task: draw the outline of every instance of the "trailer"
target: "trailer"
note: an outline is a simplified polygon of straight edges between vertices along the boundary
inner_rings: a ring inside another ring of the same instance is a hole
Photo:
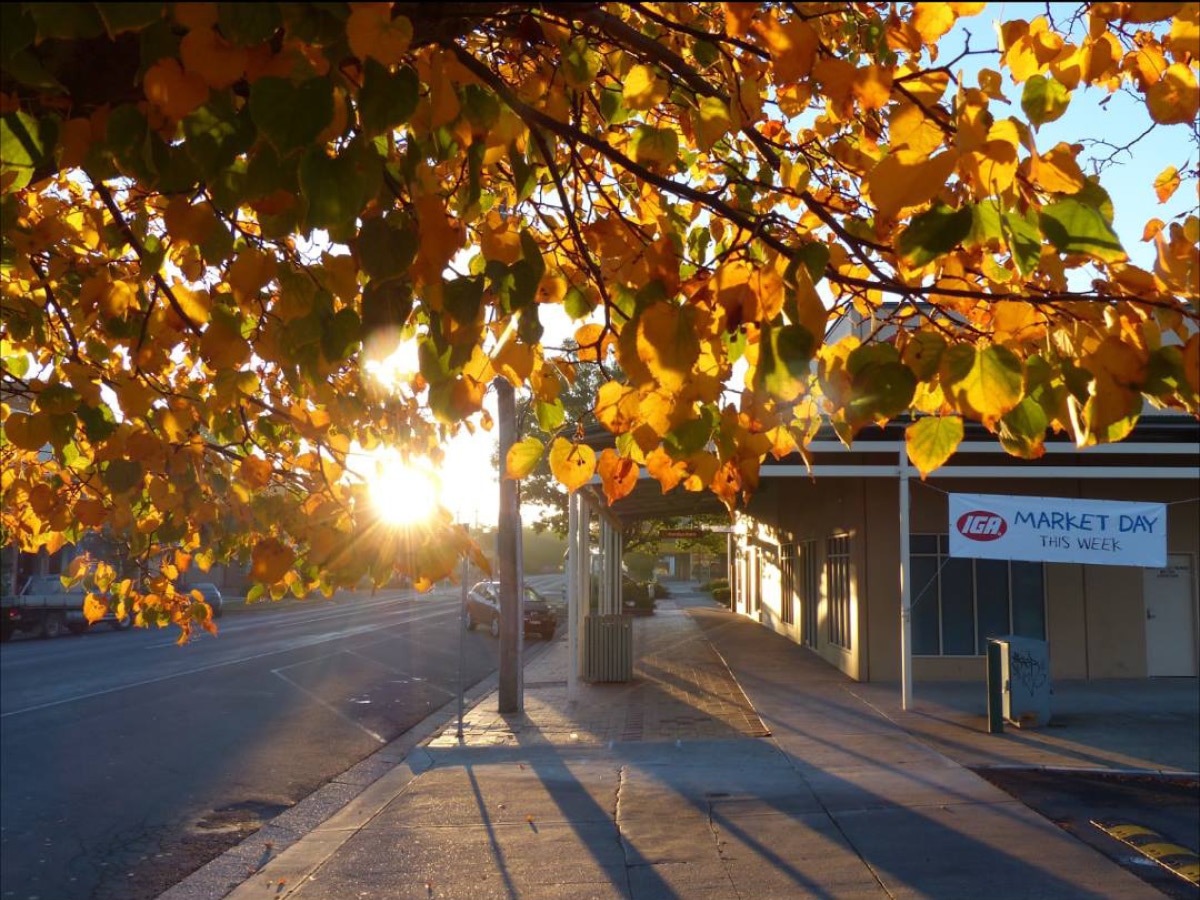
[[[17,595],[0,594],[0,640],[8,641],[16,631],[29,632],[43,638],[56,637],[68,631],[79,635],[90,627],[82,611],[87,590],[79,584],[66,589],[59,575],[35,575],[30,578]],[[111,610],[100,621],[119,631],[126,630],[132,626],[132,618],[128,613],[119,619]]]

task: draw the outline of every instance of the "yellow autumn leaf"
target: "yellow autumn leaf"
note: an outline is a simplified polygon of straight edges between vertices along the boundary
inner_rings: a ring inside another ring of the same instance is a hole
[[[632,67],[625,77],[622,93],[625,106],[632,110],[641,111],[651,109],[665,100],[669,93],[669,85],[649,66],[639,64]]]
[[[619,455],[610,448],[602,451],[598,464],[598,471],[601,478],[605,495],[610,505],[631,493],[637,485],[639,474],[639,466],[633,460]]]
[[[1158,175],[1154,182],[1155,193],[1160,203],[1166,203],[1179,187],[1181,183],[1181,177],[1175,166],[1169,166]]]
[[[269,585],[278,582],[290,568],[295,558],[294,552],[275,538],[267,538],[257,542],[252,551],[252,562],[250,575],[256,581]]]
[[[932,158],[906,151],[887,155],[867,176],[866,184],[872,200],[881,215],[890,218],[899,215],[903,210],[921,206],[935,198],[945,185],[957,162],[957,155],[950,150]]]
[[[639,414],[639,396],[637,391],[614,380],[601,385],[597,393],[594,413],[600,423],[614,433],[621,434],[629,431]]]
[[[1194,126],[1197,115],[1200,110],[1200,88],[1195,73],[1189,65],[1174,62],[1146,92],[1146,104],[1154,121],[1160,124],[1190,124]]]
[[[506,456],[506,475],[508,479],[520,480],[531,474],[544,454],[545,449],[543,444],[534,437],[527,437],[510,447]]]
[[[637,322],[637,354],[655,379],[659,387],[671,393],[678,393],[689,379],[700,350],[691,309],[660,301],[647,308]]]
[[[717,97],[702,97],[699,102],[697,108],[692,114],[692,122],[698,146],[705,152],[710,151],[714,144],[732,129],[733,122],[725,101]]]
[[[874,110],[881,109],[887,105],[891,94],[893,78],[891,69],[885,66],[871,65],[857,69],[851,86],[851,90],[864,110]]]
[[[933,45],[952,28],[956,19],[956,15],[951,3],[937,2],[914,3],[912,24],[926,44]]]
[[[809,24],[793,14],[786,23],[780,21],[776,12],[772,11],[765,19],[754,24],[766,44],[772,58],[776,84],[797,82],[807,77],[811,73],[819,42],[817,34]]]
[[[1086,179],[1074,158],[1081,147],[1061,142],[1044,155],[1032,157],[1031,177],[1042,189],[1054,193],[1075,194],[1086,186]]]
[[[923,479],[946,462],[959,446],[964,434],[963,420],[957,416],[928,416],[919,419],[906,427],[905,436],[908,459],[919,469]]]
[[[264,458],[252,455],[244,457],[238,468],[239,477],[250,487],[255,490],[260,490],[269,484],[273,473],[273,467],[270,461]]]
[[[595,473],[596,465],[596,456],[591,447],[583,444],[575,444],[560,436],[552,443],[549,456],[550,469],[556,480],[572,493],[589,482]]]
[[[387,67],[402,62],[411,42],[413,31],[411,21],[403,16],[392,16],[393,3],[387,2],[363,2],[350,4],[352,11],[346,23],[346,33],[352,52],[361,59],[373,58]]]
[[[85,618],[89,625],[101,620],[108,612],[108,605],[105,599],[93,592],[88,592],[85,596],[82,610]]]

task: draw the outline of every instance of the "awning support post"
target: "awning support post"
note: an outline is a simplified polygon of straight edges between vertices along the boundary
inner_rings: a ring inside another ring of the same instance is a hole
[[[900,585],[901,593],[901,652],[902,710],[910,710],[913,706],[911,569],[910,558],[910,495],[909,468],[906,445],[901,444],[899,450]]]

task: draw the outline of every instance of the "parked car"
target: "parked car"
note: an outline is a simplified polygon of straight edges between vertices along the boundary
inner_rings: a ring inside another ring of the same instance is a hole
[[[467,604],[466,629],[473,630],[481,625],[486,625],[493,637],[499,637],[499,584],[494,581],[484,581],[476,584],[468,593]],[[532,588],[526,586],[524,597],[524,630],[526,634],[535,633],[548,640],[554,637],[558,621],[557,614],[540,594]]]
[[[216,585],[211,583],[197,583],[178,588],[182,593],[189,593],[194,590],[199,591],[212,610],[213,618],[220,618],[223,613],[223,597]]]

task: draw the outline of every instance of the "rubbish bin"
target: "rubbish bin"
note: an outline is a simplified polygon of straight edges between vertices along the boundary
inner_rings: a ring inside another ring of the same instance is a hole
[[[585,616],[584,679],[590,682],[627,682],[632,680],[633,660],[632,616],[623,614]]]
[[[1002,725],[995,721],[998,692],[1000,718],[1021,728],[1033,728],[1047,725],[1051,718],[1051,688],[1048,643],[1043,640],[1013,635],[988,638],[989,731],[995,732],[1002,731]]]

